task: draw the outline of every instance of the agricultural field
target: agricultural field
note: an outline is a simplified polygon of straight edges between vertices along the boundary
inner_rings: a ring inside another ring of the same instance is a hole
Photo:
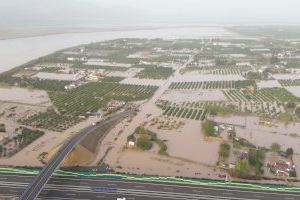
[[[291,102],[297,102],[299,99],[283,88],[264,88],[251,93],[245,93],[241,91],[237,90],[224,90],[224,93],[231,101],[238,102],[242,101],[247,102],[278,102],[282,103]]]
[[[206,65],[202,66],[193,65],[186,67],[187,68],[181,70],[181,73],[194,72],[196,72],[200,74],[205,74],[222,75],[240,75],[244,76],[248,73],[247,72],[251,70],[251,67],[249,66],[209,66]]]
[[[180,89],[178,90],[187,89],[237,89],[246,87],[251,86],[255,87],[256,85],[255,81],[251,80],[244,80],[240,81],[213,81],[193,82],[175,82],[170,85],[169,89]]]
[[[126,102],[131,101],[137,101],[146,99],[152,96],[155,91],[158,88],[154,86],[148,86],[128,85],[116,83],[104,82],[96,82],[84,85],[70,91],[60,92],[49,91],[48,94],[53,104],[55,109],[49,109],[47,112],[38,114],[31,116],[26,119],[21,119],[21,123],[31,126],[41,128],[57,131],[62,131],[76,124],[81,120],[80,116],[85,117],[89,113],[95,113],[106,105],[109,100],[113,99],[118,100],[122,100]]]
[[[149,66],[150,67],[146,67],[140,72],[136,74],[138,75],[134,76],[141,79],[166,79],[173,74],[174,70],[173,69],[169,67],[165,67]]]
[[[239,90],[223,90],[224,95],[232,102],[235,102],[235,105],[238,111],[243,112],[249,112],[266,115],[267,116],[276,116],[280,113],[285,112],[285,104],[289,102],[296,102],[300,100],[287,90],[283,88],[264,88],[251,93],[245,93]]]
[[[278,80],[278,81],[281,85],[281,86],[285,87],[290,86],[300,86],[300,79],[296,79],[294,80]]]

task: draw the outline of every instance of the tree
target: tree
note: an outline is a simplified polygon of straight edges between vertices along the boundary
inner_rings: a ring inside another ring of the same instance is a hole
[[[290,101],[290,103],[289,101],[286,105],[286,108],[290,109],[294,109],[296,106],[295,102]]]
[[[221,145],[220,143],[219,155],[220,157],[225,158],[225,159],[229,157],[230,151],[230,145],[227,143],[222,143]]]
[[[281,146],[277,143],[272,143],[270,147],[271,151],[275,152],[279,152],[281,150]]]
[[[146,137],[139,137],[137,141],[137,147],[143,150],[150,150],[152,147],[152,142]]]
[[[206,120],[202,125],[202,129],[203,131],[206,136],[215,136],[214,131],[215,122],[214,122],[210,120]]]
[[[289,156],[293,155],[294,151],[293,152],[293,148],[289,147],[291,148],[287,148],[286,150],[286,154]]]
[[[235,172],[236,172],[238,177],[243,178],[247,178],[249,176],[250,170],[250,166],[248,160],[244,159],[243,160],[239,159],[236,162],[235,168]]]

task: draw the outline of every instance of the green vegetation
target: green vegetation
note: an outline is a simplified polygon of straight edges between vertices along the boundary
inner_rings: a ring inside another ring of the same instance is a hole
[[[17,139],[18,143],[20,148],[23,148],[28,145],[35,140],[43,135],[44,135],[44,131],[37,130],[33,130],[25,127],[20,127],[21,131],[21,134],[18,134]]]
[[[164,141],[157,138],[157,134],[144,128],[144,127],[139,126],[141,127],[137,127],[131,137],[126,139],[131,140],[135,140],[135,135],[137,138],[137,144],[136,142],[137,147],[143,150],[150,150],[152,147],[154,142],[155,143],[160,147],[160,148],[158,153],[161,155],[168,155],[167,152],[167,146]]]
[[[218,152],[220,157],[224,159],[228,158],[230,154],[230,145],[227,143],[224,143],[220,144],[219,152]]]
[[[152,142],[148,137],[144,136],[140,136],[137,140],[137,147],[143,150],[149,150],[151,149],[153,145]]]
[[[292,86],[300,86],[300,79],[296,79],[294,80],[278,80],[278,81],[283,87]],[[299,61],[299,65],[300,67],[300,63]]]
[[[283,112],[285,113],[279,113],[278,118],[280,121],[286,124],[288,124],[292,122],[293,120],[293,115],[292,114],[288,112]]]
[[[209,137],[213,136],[212,137],[218,136],[215,133],[214,126],[216,125],[215,122],[209,120],[205,120],[202,124],[202,129],[205,135],[205,136]]]
[[[300,59],[299,58],[297,59],[288,59],[287,62],[286,67],[289,68],[300,68]]]
[[[295,153],[294,152],[293,148],[289,147],[291,148],[287,148],[286,151],[287,156],[291,156]]]
[[[250,165],[248,160],[246,159],[238,159],[235,164],[235,170],[233,175],[236,176],[240,178],[249,178],[250,170]]]
[[[5,157],[14,155],[16,153],[43,135],[44,135],[44,132],[39,130],[35,130],[24,127],[21,127],[16,129],[16,133],[18,134],[12,138],[5,138],[2,142],[0,146],[0,157]]]
[[[148,98],[153,95],[157,87],[153,86],[148,86],[128,85],[116,83],[106,83],[92,82],[94,83],[89,83],[69,91],[60,92],[56,92],[52,91],[48,93],[51,100],[56,109],[56,110],[51,109],[44,113],[37,114],[21,120],[23,124],[41,128],[45,128],[51,130],[58,131],[62,131],[79,122],[80,120],[79,116],[85,116],[89,112],[93,113],[104,107],[108,101],[109,102],[112,99],[127,101],[134,101],[143,100]]]
[[[6,132],[6,129],[5,124],[1,123],[0,126],[0,132]]]
[[[262,168],[263,166],[263,161],[265,157],[265,151],[262,149],[250,149],[248,154],[248,158],[246,159],[237,159],[234,171],[231,172],[233,176],[246,179],[256,179],[261,177],[261,176],[264,172]]]
[[[39,72],[43,72],[52,73],[58,72],[63,69],[59,67],[43,67],[43,68],[39,70]]]
[[[26,87],[29,88],[45,90],[50,91],[63,91],[65,86],[71,83],[70,81],[49,80],[43,80],[36,78],[23,78],[13,77],[7,76],[2,79],[2,81],[12,86]],[[0,75],[0,79],[1,81],[1,77]]]
[[[281,150],[281,146],[277,143],[272,143],[270,147],[270,150],[274,152],[279,152]]]
[[[237,102],[242,101],[246,102],[250,101],[259,102],[277,102],[275,101],[282,102],[287,102],[296,101],[299,99],[285,89],[283,88],[264,88],[259,90],[258,90],[253,93],[244,93],[238,90],[234,90],[224,91],[224,93],[229,99],[230,100]]]
[[[182,118],[191,119],[200,120],[204,120],[207,113],[207,111],[205,110],[199,109],[195,109],[186,107],[172,106],[167,106],[162,109],[164,110],[163,115],[172,116],[174,116]]]
[[[170,85],[169,89],[237,89],[244,88],[250,86],[256,87],[256,85],[255,81],[251,80],[240,80],[238,81],[213,81],[193,82],[175,82]]]
[[[251,143],[247,140],[243,138],[236,138],[234,135],[233,146],[235,148],[240,148],[244,147],[251,148],[255,148],[255,145]]]
[[[173,74],[174,70],[172,68],[168,67],[164,67],[150,66],[147,66],[135,76],[141,79],[167,79],[169,76]]]
[[[111,77],[107,76],[102,78],[101,77],[101,82],[120,82],[125,78],[123,77],[119,77],[113,76]]]

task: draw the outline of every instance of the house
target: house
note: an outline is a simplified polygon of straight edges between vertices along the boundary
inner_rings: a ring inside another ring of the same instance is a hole
[[[277,176],[289,176],[289,173],[294,170],[294,167],[296,166],[292,166],[292,163],[288,161],[280,160],[278,161],[277,161],[273,164],[274,170]]]
[[[124,106],[125,104],[125,102],[124,101],[116,100],[112,100],[108,102],[106,107],[108,111],[113,111],[118,109]]]
[[[135,146],[135,142],[133,141],[129,141],[128,144],[129,147],[134,147]]]

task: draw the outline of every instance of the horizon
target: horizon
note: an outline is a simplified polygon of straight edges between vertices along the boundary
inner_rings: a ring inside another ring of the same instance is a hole
[[[77,0],[73,1],[67,0],[60,1],[56,0],[47,0],[43,1],[33,0],[22,1],[18,0],[4,0],[0,7],[0,28],[4,29],[11,28],[58,27],[87,27],[100,28],[120,26],[142,26],[163,25],[184,25],[188,24],[225,26],[232,25],[300,25],[300,15],[297,9],[300,5],[300,2],[295,0],[266,0],[262,1],[256,0],[248,0],[244,1],[238,0],[226,0],[228,1],[216,0],[208,1],[198,0],[166,0],[162,2],[157,0],[123,0],[122,2],[115,0],[108,1],[106,0]]]

